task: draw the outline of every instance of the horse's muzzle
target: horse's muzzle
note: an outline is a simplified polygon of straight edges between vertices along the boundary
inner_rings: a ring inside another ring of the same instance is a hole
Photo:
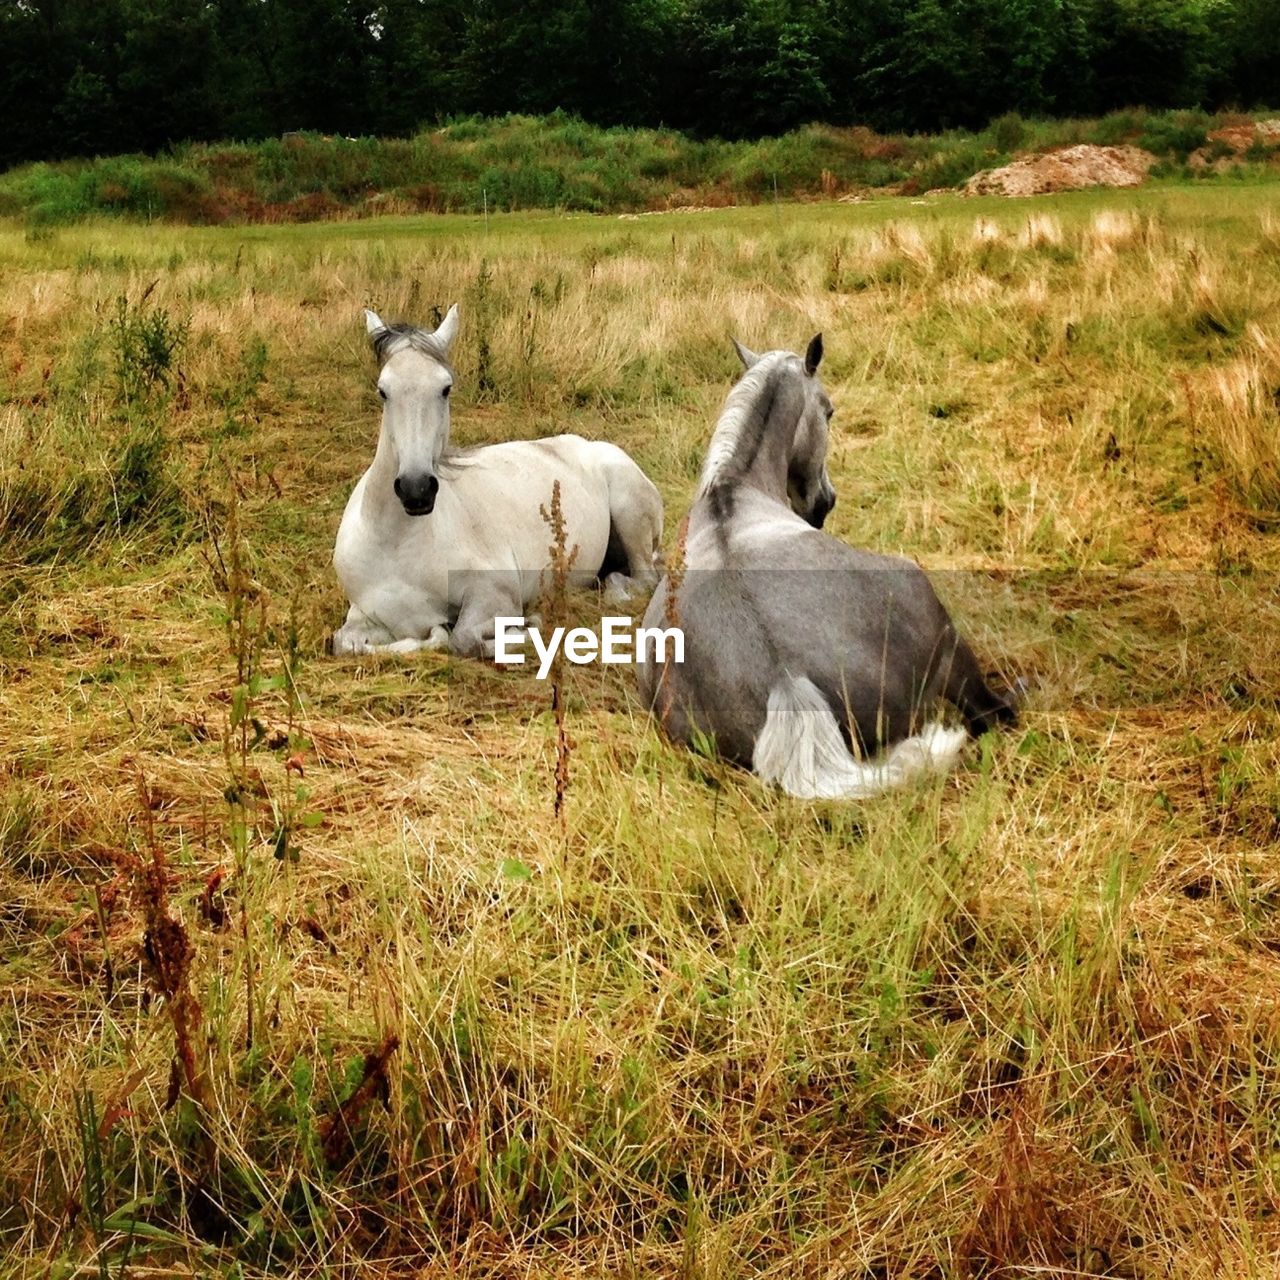
[[[821,491],[818,497],[806,518],[809,524],[816,529],[821,529],[827,517],[836,504],[836,496],[834,490]]]
[[[434,508],[439,486],[438,478],[433,475],[426,474],[412,477],[398,476],[394,483],[394,490],[406,513],[411,516],[418,516],[430,514]]]

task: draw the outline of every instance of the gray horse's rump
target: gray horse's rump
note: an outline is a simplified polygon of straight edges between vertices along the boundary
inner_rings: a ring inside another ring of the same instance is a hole
[[[667,667],[661,690],[656,667],[643,668],[642,694],[654,705],[672,736],[688,741],[692,728],[713,739],[719,754],[747,766],[766,716],[769,693],[786,675],[805,675],[819,688],[835,715],[848,745],[863,757],[919,731],[939,696],[955,700],[976,729],[986,707],[971,705],[983,686],[972,655],[958,634],[924,573],[911,562],[843,549],[849,562],[842,567],[694,570],[685,575],[675,616],[685,635],[685,663]],[[645,625],[657,625],[667,607],[663,594]]]

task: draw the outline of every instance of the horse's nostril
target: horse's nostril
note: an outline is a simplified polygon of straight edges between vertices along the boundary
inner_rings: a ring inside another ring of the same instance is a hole
[[[396,495],[410,515],[419,515],[428,513],[433,509],[439,487],[439,481],[435,476],[425,473],[419,473],[399,476],[395,481],[394,488]]]

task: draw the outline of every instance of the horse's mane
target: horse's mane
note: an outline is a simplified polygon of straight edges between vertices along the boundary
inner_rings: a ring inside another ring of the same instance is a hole
[[[787,359],[795,359],[787,352],[771,352],[760,357],[744,374],[730,392],[714,430],[701,473],[697,497],[705,496],[711,489],[726,481],[740,477],[749,467],[757,452],[770,416]]]
[[[429,356],[441,364],[453,375],[454,371],[448,357],[448,349],[432,332],[404,322],[381,327],[370,337],[380,368],[390,356],[401,350],[412,349]]]

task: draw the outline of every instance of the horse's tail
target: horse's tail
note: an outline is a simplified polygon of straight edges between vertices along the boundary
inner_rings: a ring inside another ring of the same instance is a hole
[[[831,707],[817,686],[804,676],[785,676],[769,693],[765,723],[754,745],[753,771],[765,781],[778,784],[787,794],[806,799],[833,798],[864,799],[930,773],[944,772],[955,764],[968,735],[963,728],[950,729],[932,722],[918,734],[899,742],[872,761],[859,761],[848,750]]]

